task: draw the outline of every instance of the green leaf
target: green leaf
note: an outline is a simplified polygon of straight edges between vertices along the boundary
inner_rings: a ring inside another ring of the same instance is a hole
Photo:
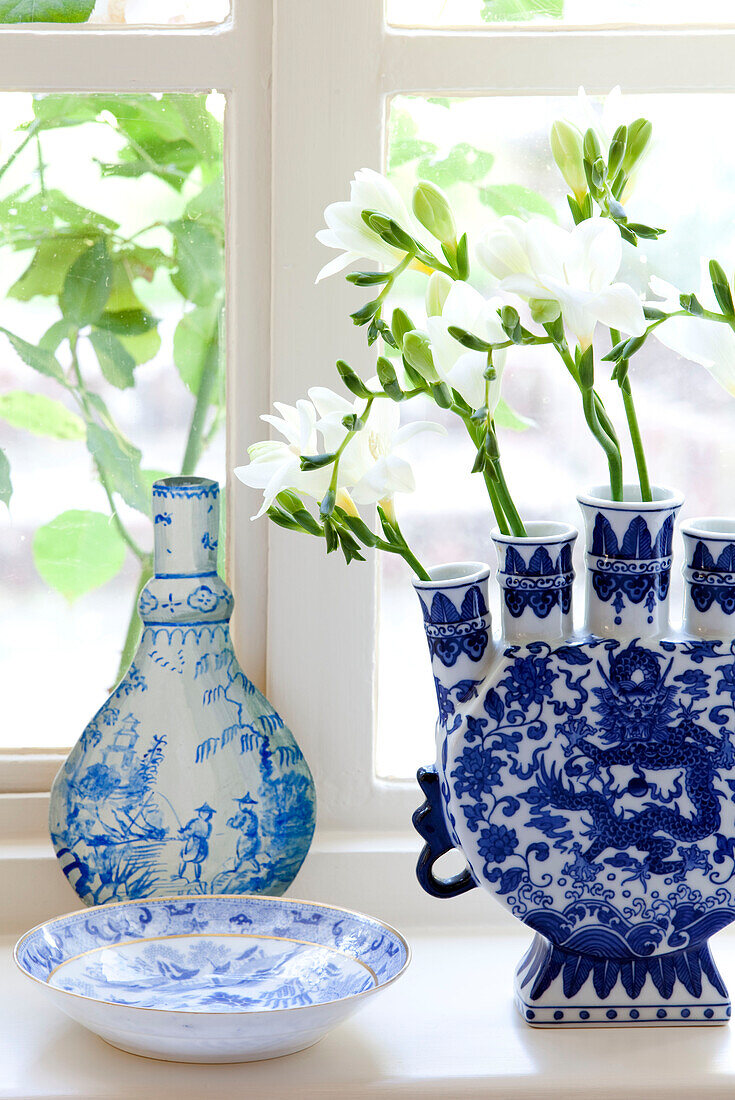
[[[524,431],[533,426],[535,422],[531,419],[524,417],[515,410],[501,397],[495,411],[493,418],[496,425],[503,428],[515,431]]]
[[[0,0],[0,22],[7,24],[26,23],[79,23],[88,21],[94,7],[95,0]]]
[[[156,327],[159,320],[141,308],[132,310],[110,311],[106,310],[97,316],[94,322],[97,328],[107,330],[121,335],[132,336],[143,334]]]
[[[453,184],[463,182],[476,184],[483,180],[492,167],[495,159],[493,154],[480,150],[466,143],[460,143],[452,148],[448,155],[442,159],[434,160],[427,157],[421,160],[417,169],[419,179],[424,178],[446,189]]]
[[[55,353],[63,341],[71,336],[75,330],[75,326],[66,320],[62,318],[51,325],[46,331],[41,338],[38,346],[42,349],[50,352]]]
[[[138,365],[148,362],[156,356],[161,346],[161,338],[156,328],[152,328],[142,334],[127,336],[118,333],[120,341]]]
[[[135,359],[111,331],[93,328],[89,336],[103,374],[107,381],[118,389],[125,389],[133,386],[135,381],[134,377]]]
[[[54,234],[52,238],[40,243],[29,265],[21,276],[8,290],[8,296],[23,301],[28,301],[37,296],[56,297],[62,293],[66,277],[72,265],[89,247],[89,237],[65,236]]]
[[[174,237],[174,258],[178,268],[170,280],[182,296],[200,306],[208,306],[221,291],[224,284],[224,266],[223,249],[212,233],[205,227],[187,220],[170,223],[169,227]]]
[[[66,380],[61,366],[53,353],[35,345],[31,344],[4,328],[0,327],[0,331],[5,334],[16,352],[24,362],[35,370],[47,376],[52,377],[66,386]]]
[[[45,95],[34,96],[33,110],[35,119],[42,124],[42,130],[77,125],[83,122],[95,120],[103,108],[98,104],[98,97],[93,95],[89,96],[70,93],[53,93]]]
[[[101,314],[110,295],[112,285],[113,273],[112,263],[105,240],[101,239],[83,252],[72,265],[66,277],[59,301],[60,308],[66,318],[81,326],[94,322]]]
[[[185,211],[186,218],[208,227],[214,231],[219,238],[224,236],[224,205],[225,201],[223,176],[220,174],[215,180],[192,198],[187,204]]]
[[[166,110],[174,109],[180,117],[183,135],[197,151],[204,162],[216,163],[221,160],[223,148],[223,126],[206,108],[206,94],[178,93],[166,93],[161,98],[162,107]]]
[[[542,196],[533,190],[517,184],[497,184],[484,186],[478,190],[478,197],[484,204],[491,207],[499,216],[514,215],[522,218],[539,215],[544,216],[555,222],[557,221],[557,216],[553,206]]]
[[[487,22],[520,22],[543,18],[562,19],[564,14],[564,0],[482,0],[481,18]]]
[[[111,580],[121,570],[125,557],[125,546],[110,516],[98,512],[71,510],[63,513],[37,530],[33,540],[33,555],[36,568],[46,584],[66,597],[70,602]]]
[[[391,110],[388,125],[388,169],[389,173],[417,158],[435,154],[437,146],[418,139],[418,127],[409,112],[404,110]]]
[[[197,395],[208,358],[216,349],[221,308],[217,301],[205,307],[196,307],[184,315],[177,325],[174,335],[174,362],[183,381],[192,394]]]
[[[13,427],[29,431],[34,435],[50,437],[60,440],[83,440],[87,434],[83,420],[60,402],[47,396],[21,391],[12,391],[0,396],[0,417]]]
[[[104,474],[112,490],[118,493],[127,504],[146,515],[150,515],[150,498],[140,474],[141,452],[123,437],[93,422],[88,424],[87,437],[87,447]]]
[[[4,449],[0,448],[0,499],[8,508],[12,495],[12,488],[10,464]]]

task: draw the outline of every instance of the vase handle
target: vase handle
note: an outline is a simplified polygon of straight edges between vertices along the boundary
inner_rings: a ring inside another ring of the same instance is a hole
[[[448,832],[441,803],[440,780],[434,765],[419,769],[416,778],[427,800],[414,813],[412,819],[414,827],[426,842],[417,862],[416,872],[419,883],[426,892],[434,897],[447,898],[458,896],[477,886],[468,867],[461,872],[445,879],[436,876],[433,871],[434,865],[439,858],[456,847]]]

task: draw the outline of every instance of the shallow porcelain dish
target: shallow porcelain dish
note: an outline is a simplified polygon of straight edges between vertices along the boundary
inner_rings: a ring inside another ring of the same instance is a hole
[[[198,895],[123,902],[75,912],[45,922],[24,935],[15,946],[15,961],[22,972],[42,986],[62,1011],[116,1047],[139,1055],[185,1062],[233,1062],[265,1059],[299,1051],[312,1045],[405,971],[411,953],[405,941],[393,928],[373,918],[341,908],[284,898],[249,895]]]

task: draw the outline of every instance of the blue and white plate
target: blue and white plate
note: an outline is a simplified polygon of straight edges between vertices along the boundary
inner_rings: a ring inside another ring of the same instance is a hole
[[[47,921],[19,939],[14,957],[23,974],[41,984],[62,1011],[122,1050],[157,1058],[191,1062],[227,1062],[257,1060],[294,1052],[312,1045],[373,995],[399,977],[408,964],[410,952],[401,935],[379,920],[337,907],[268,896],[203,895],[124,902],[80,911]]]

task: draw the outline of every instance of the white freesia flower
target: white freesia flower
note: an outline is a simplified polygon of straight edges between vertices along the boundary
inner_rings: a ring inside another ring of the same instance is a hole
[[[504,216],[478,246],[478,256],[491,273],[500,280],[499,289],[515,293],[528,302],[535,300],[552,300],[558,302],[566,329],[584,350],[591,344],[596,324],[601,323],[630,335],[640,335],[646,327],[641,300],[629,285],[614,281],[622,260],[622,243],[617,225],[607,219],[589,219],[568,231],[543,218],[535,218],[525,222],[514,216]]]
[[[394,267],[405,257],[403,252],[388,245],[364,223],[362,216],[364,210],[376,211],[391,218],[414,237],[419,235],[419,228],[393,184],[378,172],[367,168],[357,171],[350,185],[350,200],[331,204],[325,210],[325,218],[328,228],[317,232],[316,238],[327,247],[343,250],[341,254],[326,264],[319,272],[316,282],[341,271],[357,259],[367,259],[390,268]]]
[[[401,426],[399,406],[389,399],[378,399],[373,404],[363,429],[356,433],[345,448],[340,460],[340,480],[355,503],[364,505],[389,500],[398,492],[412,492],[415,487],[415,479],[410,463],[400,452],[408,441],[421,432],[428,431],[447,434],[441,425],[428,421],[413,422]],[[320,416],[317,426],[323,437],[326,450],[335,450],[344,439],[345,433],[342,418],[353,413],[361,414],[365,403],[360,398],[352,402],[328,389],[317,387],[309,390],[309,396]],[[367,384],[375,389],[379,384],[376,378]]]
[[[726,324],[691,316],[677,316],[665,321],[654,329],[653,333],[662,344],[679,355],[706,368],[720,385],[730,394],[735,396],[735,332]],[[650,281],[650,288],[661,300],[650,303],[667,313],[680,310],[680,292],[676,287],[654,275]],[[717,305],[707,273],[706,261],[702,261],[703,271],[701,290],[697,292],[697,298],[705,308],[717,310]]]
[[[487,366],[487,353],[466,349],[448,333],[451,326],[459,327],[490,343],[504,343],[507,339],[496,311],[503,303],[497,298],[487,300],[467,283],[458,281],[453,284],[447,296],[440,316],[429,316],[427,324],[435,366],[442,380],[457,391],[474,410],[485,405],[485,384],[484,373]],[[497,378],[488,385],[488,409],[493,413],[500,399],[502,373],[506,363],[506,349],[494,352],[493,362]]]
[[[253,519],[259,518],[270,508],[276,496],[283,490],[292,489],[320,499],[328,488],[332,467],[311,471],[301,471],[300,456],[318,453],[316,425],[317,413],[312,402],[300,399],[294,407],[278,402],[273,403],[280,416],[262,415],[261,419],[274,427],[284,436],[284,440],[269,440],[258,442],[248,448],[250,465],[235,468],[234,472],[240,481],[251,487],[263,490],[263,504]]]
[[[604,152],[608,147],[617,128],[626,122],[623,109],[624,100],[620,86],[616,85],[603,100],[601,105],[593,101],[587,94],[583,86],[579,87],[576,101],[567,119],[577,126],[583,135],[588,128],[593,130],[597,136]]]

